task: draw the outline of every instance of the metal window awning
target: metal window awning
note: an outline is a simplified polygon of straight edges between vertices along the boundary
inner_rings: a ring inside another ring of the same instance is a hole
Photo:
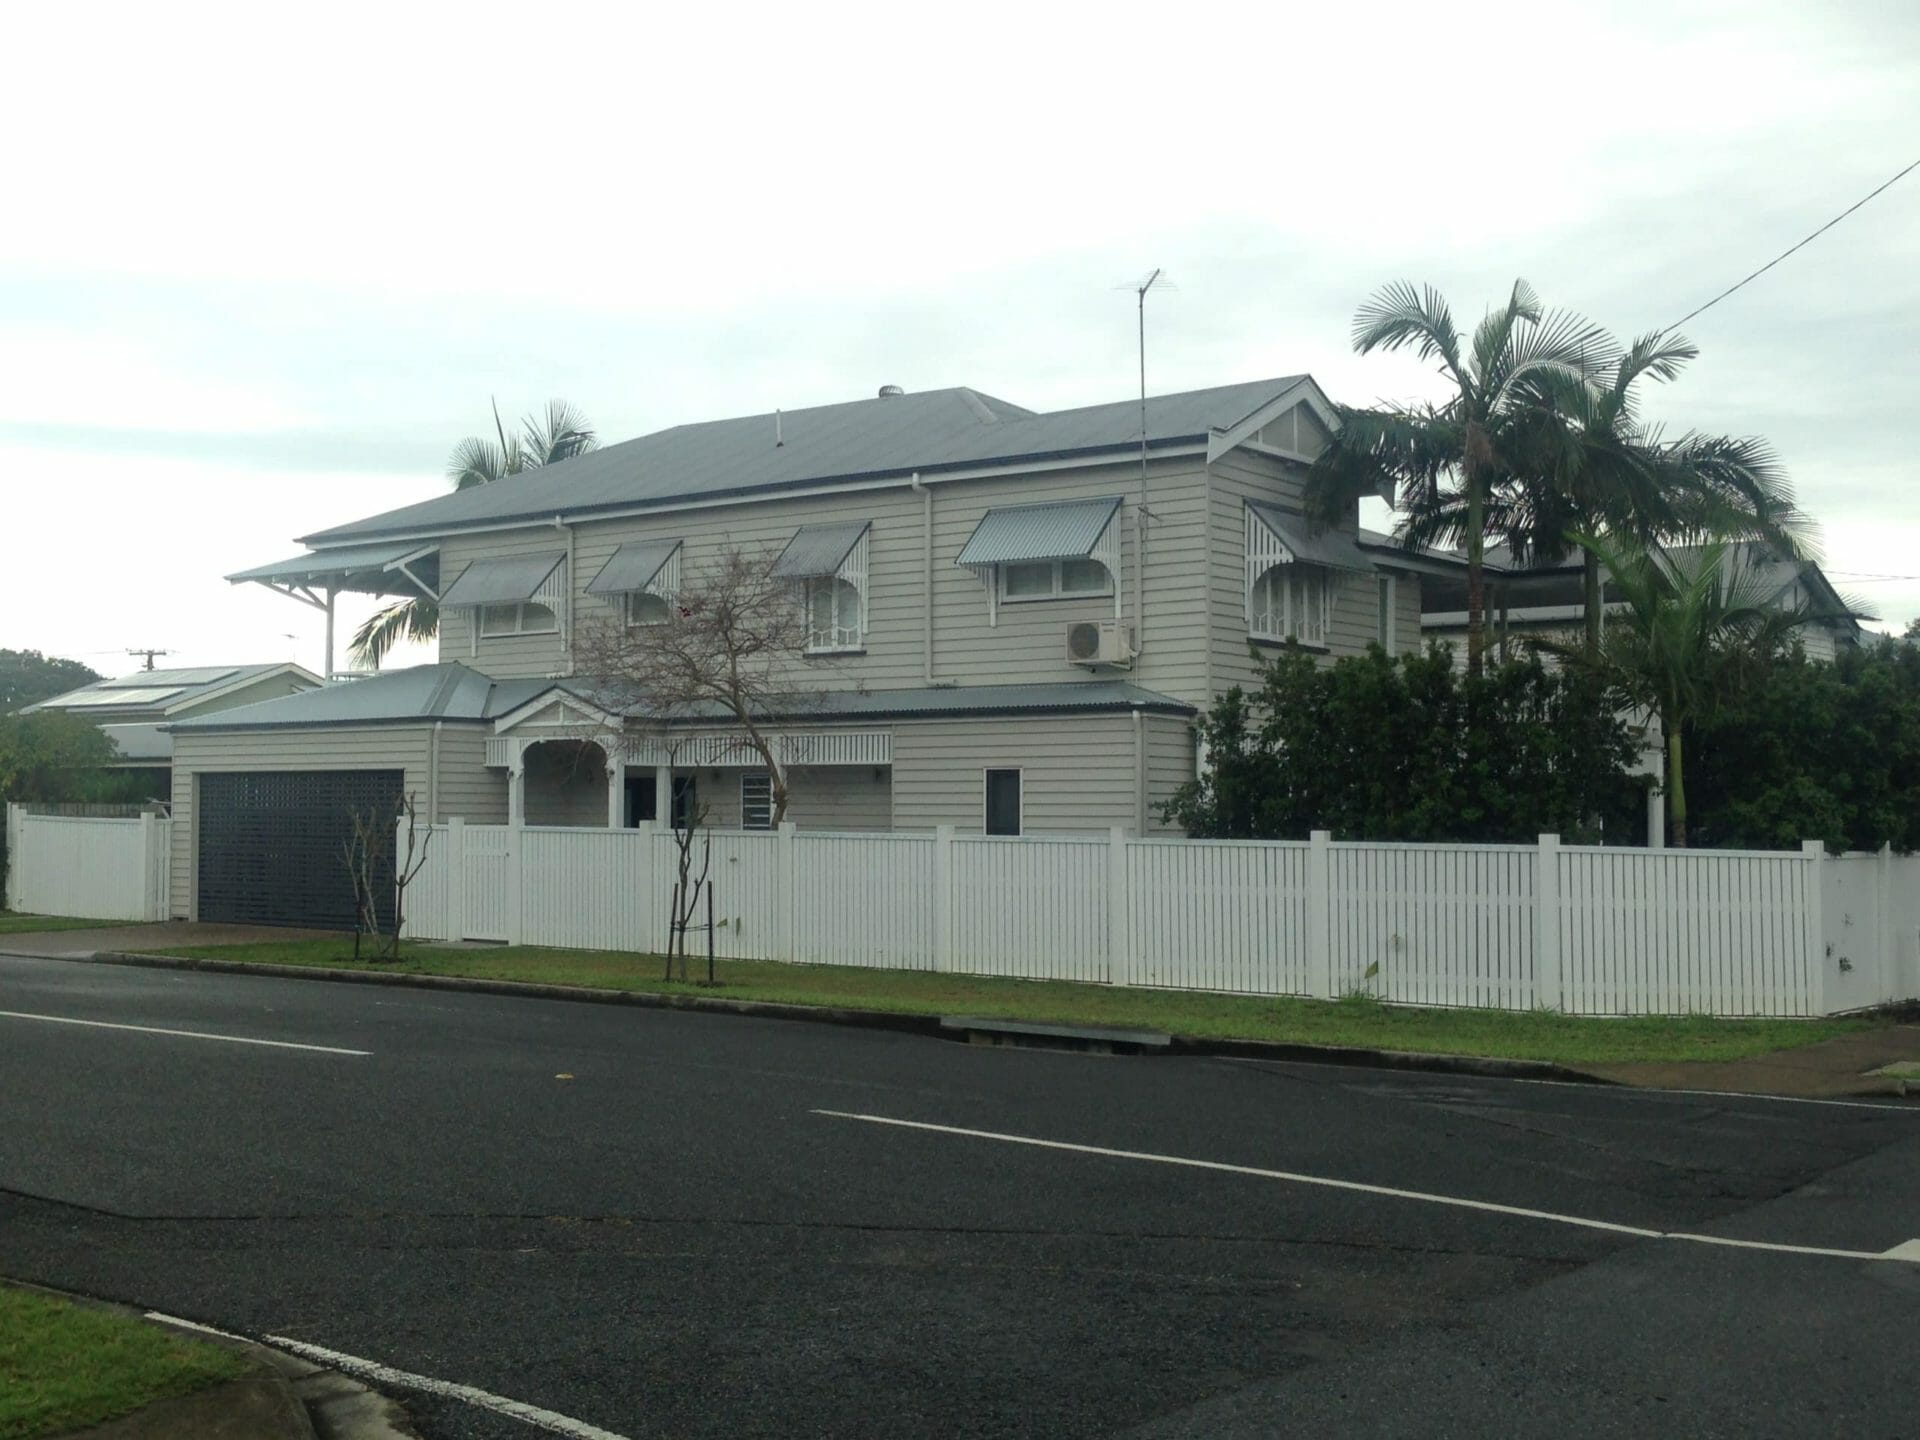
[[[960,566],[979,567],[1015,562],[1087,558],[1095,555],[1122,500],[1117,496],[989,509],[955,560]]]
[[[451,608],[520,603],[534,599],[547,581],[565,560],[564,551],[539,554],[482,559],[470,563],[443,593],[440,604]]]
[[[862,521],[807,525],[800,527],[774,564],[771,573],[777,577],[803,579],[836,575],[870,526],[870,521]]]
[[[1302,563],[1361,573],[1373,573],[1377,567],[1359,548],[1353,535],[1330,528],[1315,533],[1304,516],[1284,511],[1270,505],[1248,501],[1248,509],[1278,542],[1283,552],[1273,563]]]
[[[438,546],[411,542],[403,544],[363,545],[315,551],[278,562],[233,573],[225,577],[232,583],[259,583],[288,592],[349,591],[379,595],[429,596],[438,578]]]
[[[587,593],[599,596],[613,596],[649,591],[680,545],[680,540],[649,540],[621,545],[586,587]]]

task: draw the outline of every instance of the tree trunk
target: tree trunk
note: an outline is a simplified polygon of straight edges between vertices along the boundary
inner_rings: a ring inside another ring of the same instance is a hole
[[[1666,779],[1669,817],[1670,843],[1672,848],[1687,849],[1687,810],[1684,784],[1682,734],[1677,724],[1667,728],[1668,772]]]
[[[1468,622],[1467,645],[1467,669],[1470,676],[1477,677],[1482,673],[1485,642],[1485,601],[1483,564],[1484,546],[1484,503],[1479,468],[1470,457],[1465,468],[1467,488],[1467,512],[1466,531]]]
[[[1585,647],[1589,659],[1597,657],[1602,644],[1603,626],[1603,595],[1599,557],[1591,550],[1583,549],[1583,560]]]

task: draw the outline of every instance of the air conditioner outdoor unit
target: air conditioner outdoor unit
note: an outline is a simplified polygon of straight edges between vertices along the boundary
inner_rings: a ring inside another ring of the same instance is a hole
[[[1133,638],[1131,626],[1116,620],[1069,622],[1065,632],[1066,659],[1072,664],[1084,667],[1130,668],[1133,656]]]

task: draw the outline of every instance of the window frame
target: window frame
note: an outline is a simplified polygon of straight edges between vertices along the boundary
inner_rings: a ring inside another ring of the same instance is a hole
[[[982,801],[982,835],[1015,838],[1025,835],[1024,768],[1019,766],[983,766],[982,771],[983,780]],[[997,831],[992,828],[992,777],[997,775],[1010,775],[1014,776],[1015,828],[1011,831]]]
[[[673,607],[666,597],[651,590],[625,591],[621,596],[623,620],[625,629],[645,628],[669,623],[673,616]],[[638,619],[635,615],[636,602],[645,600],[657,603],[663,611],[657,619]]]
[[[1041,603],[1063,600],[1111,599],[1115,593],[1115,579],[1113,571],[1105,562],[1093,555],[1046,560],[1005,561],[995,565],[997,598],[1003,604]],[[1007,587],[1007,573],[1016,566],[1050,566],[1050,588],[1046,593],[1010,594]],[[1104,578],[1099,589],[1069,590],[1063,588],[1064,566],[1069,563],[1083,563],[1096,566]]]
[[[801,586],[801,601],[807,633],[803,653],[810,656],[863,653],[865,648],[867,609],[866,597],[860,585],[841,572],[830,575],[804,577]],[[815,630],[813,604],[818,587],[828,587],[833,599],[835,624],[826,632]],[[840,586],[849,592],[858,608],[857,623],[851,627],[840,625]],[[845,632],[851,632],[851,642],[838,638]],[[823,633],[827,636],[824,644],[821,639]]]
[[[498,639],[559,633],[559,613],[551,606],[541,601],[529,599],[525,601],[490,604],[473,607],[478,611],[474,625],[474,631],[478,639]],[[514,629],[497,629],[488,627],[488,612],[514,610]],[[528,626],[526,613],[529,607],[545,612],[549,623],[536,628]]]
[[[773,778],[771,772],[763,770],[748,770],[741,773],[739,787],[741,830],[746,831],[765,832],[773,830],[772,818],[774,809],[773,790]],[[753,803],[757,809],[764,804],[765,822],[758,824],[750,823],[747,788],[750,782],[763,782],[766,788],[764,801],[756,799]]]
[[[1397,575],[1382,574],[1377,577],[1377,618],[1378,641],[1384,651],[1390,656],[1395,653],[1397,634]]]
[[[1267,567],[1256,578],[1249,595],[1248,632],[1250,638],[1269,643],[1295,643],[1307,648],[1328,649],[1332,626],[1333,572],[1329,567],[1295,561],[1284,561]],[[1317,634],[1310,637],[1301,633],[1302,627],[1294,613],[1293,584],[1297,581],[1303,586],[1303,611],[1311,594],[1304,587],[1318,582],[1319,594]],[[1261,609],[1254,603],[1256,596],[1268,601],[1265,612],[1271,622],[1274,612],[1269,592],[1276,581],[1281,587],[1278,624],[1262,627],[1260,621]]]

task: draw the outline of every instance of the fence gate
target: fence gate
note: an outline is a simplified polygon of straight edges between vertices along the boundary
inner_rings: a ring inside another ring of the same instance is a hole
[[[390,819],[402,799],[405,772],[397,770],[201,773],[196,808],[198,851],[198,916],[201,921],[350,929],[356,919],[352,885],[343,857],[343,847],[352,835],[352,814],[377,807]],[[393,867],[390,855],[374,878],[382,905],[381,924],[392,924]]]

